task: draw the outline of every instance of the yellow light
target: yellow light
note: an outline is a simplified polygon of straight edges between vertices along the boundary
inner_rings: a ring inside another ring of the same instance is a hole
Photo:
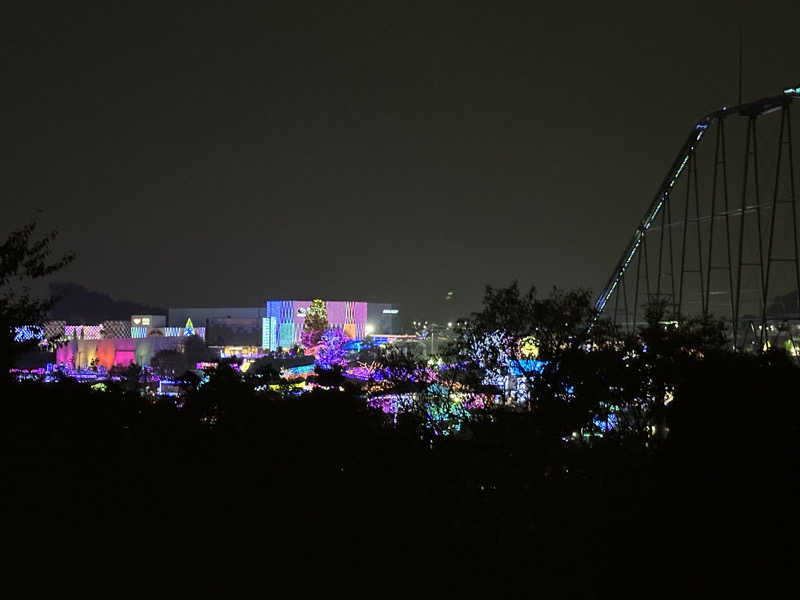
[[[375,330],[374,325],[367,323],[365,327],[365,331],[366,335],[371,335]]]
[[[538,357],[539,352],[534,339],[531,335],[528,337],[523,339],[520,345],[520,352],[523,358],[534,358]]]

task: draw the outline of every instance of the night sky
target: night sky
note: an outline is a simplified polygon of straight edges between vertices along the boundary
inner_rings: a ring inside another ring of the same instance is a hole
[[[60,277],[121,298],[165,306],[253,306],[268,298],[350,298],[401,302],[407,317],[451,319],[477,307],[485,284],[504,285],[516,278],[526,285],[602,287],[693,122],[705,113],[736,101],[738,24],[744,25],[744,100],[773,95],[800,81],[798,2],[606,3],[374,3],[325,2],[187,3],[183,9],[134,1],[123,8],[79,3],[38,4],[2,13],[2,174],[4,206],[0,235],[28,220],[35,207],[44,210],[43,223],[61,231],[60,248],[75,250],[79,259]],[[445,305],[446,291],[455,290],[455,301]]]

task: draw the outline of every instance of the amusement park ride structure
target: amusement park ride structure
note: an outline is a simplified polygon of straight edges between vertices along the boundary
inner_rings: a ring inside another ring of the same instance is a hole
[[[672,320],[694,315],[710,315],[727,321],[734,345],[739,348],[762,348],[782,332],[790,338],[800,337],[800,257],[790,106],[800,98],[800,86],[785,89],[781,94],[730,107],[725,106],[703,117],[693,126],[595,304],[597,314],[609,318],[624,329],[631,330],[644,322],[646,304],[658,300],[665,304]],[[715,144],[701,144],[703,138],[715,137]]]

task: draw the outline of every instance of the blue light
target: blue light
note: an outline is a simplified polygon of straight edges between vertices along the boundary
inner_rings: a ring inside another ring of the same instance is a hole
[[[546,362],[533,359],[523,359],[511,364],[510,367],[512,374],[519,376],[525,373],[529,373],[533,372],[542,373],[543,370],[547,363]]]
[[[35,339],[39,340],[43,339],[43,332],[41,327],[35,326],[27,326],[15,327],[14,341],[18,343]]]
[[[618,418],[616,414],[612,413],[608,415],[607,420],[602,420],[598,418],[593,418],[593,423],[599,430],[603,432],[607,432],[616,428],[618,424]]]
[[[345,351],[350,352],[357,352],[361,350],[363,346],[362,340],[352,340],[345,343],[342,347]]]
[[[309,365],[304,365],[286,368],[284,370],[285,376],[292,375],[301,375],[306,373],[310,373],[314,371],[315,365],[311,364]]]
[[[696,141],[699,141],[707,128],[708,128],[708,124],[706,123],[698,123],[696,127],[698,131],[696,138]]]

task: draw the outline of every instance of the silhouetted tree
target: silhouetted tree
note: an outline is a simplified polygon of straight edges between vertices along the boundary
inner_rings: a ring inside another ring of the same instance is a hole
[[[37,298],[31,292],[29,286],[35,281],[48,276],[62,269],[75,258],[71,253],[53,259],[54,250],[53,245],[57,235],[54,231],[37,236],[38,221],[35,217],[26,225],[10,233],[6,241],[0,244],[0,382],[7,382],[10,369],[16,357],[36,343],[35,340],[20,343],[15,341],[15,327],[30,325],[41,327],[47,312],[54,302],[53,298]]]
[[[646,424],[651,429],[650,433],[662,439],[667,435],[665,406],[675,395],[680,393],[680,388],[689,377],[710,360],[723,359],[732,349],[725,332],[725,324],[709,315],[687,318],[677,315],[668,315],[666,301],[653,301],[646,308],[646,324],[635,335],[635,339],[628,345],[631,349],[628,365],[630,386],[635,377],[637,401],[628,404],[629,414],[638,414],[639,423],[637,429]]]
[[[194,369],[199,362],[212,362],[216,360],[216,356],[208,346],[205,340],[195,334],[186,338],[183,343],[183,353],[185,357],[186,364],[186,368]]]
[[[109,373],[110,375],[120,377],[123,391],[137,395],[141,394],[143,371],[142,367],[132,362],[126,366],[113,366]]]
[[[342,366],[339,364],[334,364],[329,368],[323,368],[319,365],[315,367],[315,375],[310,380],[319,385],[324,387],[337,389],[345,384],[346,380],[342,372]]]
[[[245,375],[245,380],[248,386],[255,390],[274,385],[281,385],[285,383],[280,374],[280,369],[274,361],[262,358],[253,363],[247,371]]]
[[[184,372],[189,368],[193,368],[195,364],[189,365],[186,354],[170,349],[164,349],[156,353],[151,360],[150,364],[152,368],[164,376],[171,377]]]
[[[201,377],[191,370],[187,370],[178,376],[177,380],[180,388],[183,394],[190,394],[196,392],[196,391],[201,381]]]

